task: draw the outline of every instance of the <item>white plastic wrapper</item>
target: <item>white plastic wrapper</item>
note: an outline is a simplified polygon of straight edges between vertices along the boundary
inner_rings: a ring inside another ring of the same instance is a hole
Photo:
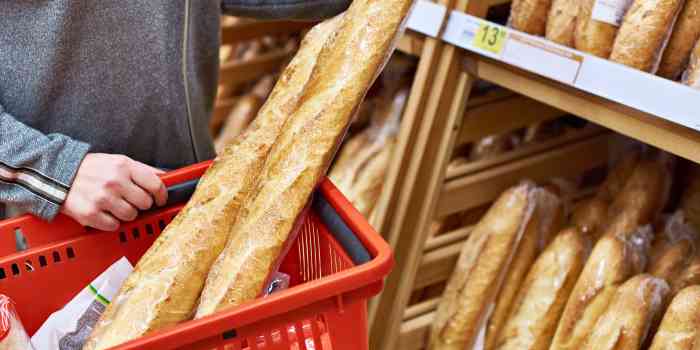
[[[81,350],[97,321],[119,289],[126,278],[134,269],[126,258],[121,258],[111,266],[78,294],[62,309],[53,313],[31,339],[33,346],[38,350]]]
[[[264,293],[266,297],[267,296],[285,290],[289,288],[290,282],[290,276],[284,273],[280,272],[275,272],[271,277],[270,281],[269,281]]]
[[[0,350],[33,350],[30,340],[25,330],[10,298],[4,295],[0,294]]]

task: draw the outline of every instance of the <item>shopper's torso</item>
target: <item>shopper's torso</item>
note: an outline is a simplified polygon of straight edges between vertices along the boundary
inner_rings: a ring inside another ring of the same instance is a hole
[[[172,168],[212,157],[213,153],[207,126],[216,86],[220,4],[218,0],[152,0],[146,1],[104,0],[0,0],[0,104],[20,121],[45,133],[61,133],[92,144],[91,151],[125,154],[142,161],[159,166]]]

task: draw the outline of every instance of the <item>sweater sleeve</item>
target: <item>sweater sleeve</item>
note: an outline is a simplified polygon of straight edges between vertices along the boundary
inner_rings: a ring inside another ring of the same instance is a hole
[[[225,14],[243,17],[249,17],[259,19],[273,20],[280,19],[306,21],[315,21],[329,18],[342,12],[350,5],[351,0],[222,0],[222,9]]]
[[[52,220],[59,211],[61,205],[65,199],[74,177],[82,161],[89,149],[89,145],[61,134],[45,134],[20,122],[0,106],[0,204],[17,208],[23,211],[29,212],[46,220]]]

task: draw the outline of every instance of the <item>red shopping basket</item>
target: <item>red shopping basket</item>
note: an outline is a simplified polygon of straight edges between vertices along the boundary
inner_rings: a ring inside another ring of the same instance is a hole
[[[315,195],[313,208],[304,220],[300,234],[282,263],[279,270],[291,276],[290,288],[208,317],[164,329],[114,348],[119,350],[152,349],[241,350],[245,349],[276,350],[352,350],[369,348],[365,300],[381,291],[384,277],[388,274],[393,263],[390,248],[343,196],[328,180],[324,180]],[[69,219],[62,217],[49,224],[28,216],[0,222],[0,262],[0,291],[14,300],[21,318],[31,335],[51,313],[59,309],[104,270],[124,255],[135,264],[180,209],[182,204],[143,214],[138,220],[125,224],[116,232],[90,232]],[[169,186],[184,183],[200,177],[210,163],[202,163],[165,175],[164,182]],[[23,236],[30,249],[16,253],[16,238]]]

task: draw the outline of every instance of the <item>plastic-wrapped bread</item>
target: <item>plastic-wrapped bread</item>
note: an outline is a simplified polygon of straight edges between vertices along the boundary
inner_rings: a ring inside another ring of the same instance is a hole
[[[663,55],[657,74],[668,79],[676,80],[680,78],[688,63],[692,51],[695,44],[700,38],[700,0],[686,0],[683,8],[674,27],[673,32]]]
[[[584,349],[584,343],[590,332],[608,307],[618,287],[630,277],[643,272],[646,266],[652,233],[650,226],[638,230],[631,234],[616,236],[610,235],[602,237],[595,245],[591,254],[583,269],[567,302],[551,345],[551,350],[575,350]]]
[[[432,326],[429,346],[429,350],[459,350],[470,349],[474,344],[478,335],[486,325],[488,318],[488,311],[495,298],[525,228],[533,211],[533,203],[531,199],[534,188],[532,184],[525,183],[505,191],[495,202],[474,228],[467,241],[463,246],[459,259],[441,300]]]
[[[599,57],[607,59],[610,55],[618,29],[616,25],[600,21],[593,18],[593,9],[597,0],[581,0],[574,36],[574,47],[579,50],[592,54]]]
[[[570,47],[574,47],[574,36],[576,25],[576,21],[579,14],[579,8],[581,0],[553,0],[551,6],[548,16],[546,27],[546,38],[559,44]]]
[[[639,350],[649,336],[650,330],[662,317],[666,301],[669,296],[669,287],[665,280],[646,274],[641,274],[632,278],[619,287],[612,299],[608,308],[600,318],[588,337],[585,345],[580,349],[613,350]]]
[[[532,265],[519,291],[511,313],[502,331],[494,349],[503,350],[548,350],[553,336],[567,300],[581,272],[590,251],[591,243],[589,237],[572,227],[559,233]]]
[[[26,332],[16,311],[12,301],[7,296],[0,294],[0,350],[33,350],[33,348],[29,337]]]
[[[299,100],[300,94],[309,80],[318,55],[326,40],[335,30],[340,20],[336,19],[318,26],[309,32],[301,49],[284,72],[258,117],[244,135],[226,147],[201,179],[196,191],[185,207],[166,228],[137,264],[134,271],[127,279],[112,303],[108,306],[83,350],[106,349],[150,332],[191,318],[210,268],[226,244],[230,228],[235,222],[244,199],[249,196],[255,185],[270,150],[278,138],[288,116]]]
[[[544,36],[545,32],[547,17],[551,4],[551,0],[514,0],[512,3],[510,16],[508,24],[512,28],[534,35]]]
[[[597,196],[585,200],[577,204],[572,211],[571,224],[578,228],[583,233],[596,239],[599,237],[594,237],[598,231],[599,233],[603,223],[607,220],[607,214],[609,203]]]
[[[700,41],[699,39],[693,50],[690,58],[688,66],[686,70],[683,74],[682,80],[683,84],[687,85],[693,88],[700,90]]]
[[[691,226],[687,223],[682,212],[678,211],[668,220],[663,231],[657,236],[651,251],[651,257],[649,266],[647,271],[652,275],[665,280],[672,286],[672,296],[677,290],[673,287],[678,285],[678,281],[682,274],[690,264],[696,252],[696,247],[698,236]]]
[[[538,188],[533,193],[534,211],[526,227],[503,283],[495,302],[495,307],[487,324],[486,335],[486,349],[494,349],[500,333],[510,314],[516,296],[527,273],[537,256],[547,245],[551,239],[561,228],[564,220],[563,203],[557,196],[542,188]]]
[[[617,34],[610,57],[612,61],[653,74],[656,71],[676,20],[685,0],[634,0],[627,12]]]
[[[700,345],[700,286],[692,286],[682,290],[673,298],[663,318],[660,326],[653,338],[653,342],[648,350],[697,350]]]
[[[311,76],[300,97],[301,102],[289,117],[280,136],[275,143],[259,176],[260,181],[242,207],[240,214],[229,232],[229,240],[209,272],[195,317],[199,318],[223,309],[239,305],[258,297],[262,292],[269,274],[275,270],[290,239],[293,228],[308,203],[313,190],[326,172],[333,156],[359,105],[391,54],[413,1],[407,0],[389,0],[383,1],[355,0],[344,14],[336,33],[320,52]]]

